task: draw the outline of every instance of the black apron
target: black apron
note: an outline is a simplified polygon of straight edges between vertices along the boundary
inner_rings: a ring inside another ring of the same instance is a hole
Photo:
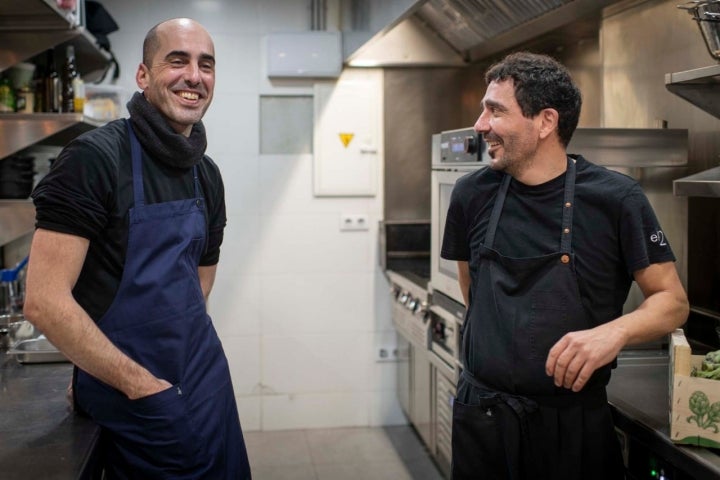
[[[103,429],[106,479],[173,479],[250,480],[250,471],[227,361],[220,341],[207,313],[198,275],[198,263],[206,242],[205,208],[195,166],[194,171],[195,198],[145,205],[140,147],[128,120],[127,125],[131,141],[134,203],[129,215],[128,252],[119,289],[109,309],[97,325],[118,348],[158,377],[170,381],[173,386],[156,394],[133,400],[78,368],[75,380],[76,401]]]
[[[478,479],[531,479],[535,480],[624,479],[619,444],[615,435],[604,386],[605,371],[593,376],[581,393],[554,386],[552,377],[545,375],[545,364],[550,348],[566,333],[593,327],[592,321],[583,308],[575,274],[575,259],[571,248],[573,207],[576,169],[575,162],[568,158],[564,193],[560,248],[558,252],[534,257],[514,258],[503,256],[492,247],[511,178],[508,174],[503,178],[489,222],[485,240],[473,262],[477,262],[470,295],[471,299],[463,332],[463,370],[453,408],[452,447],[453,480]]]

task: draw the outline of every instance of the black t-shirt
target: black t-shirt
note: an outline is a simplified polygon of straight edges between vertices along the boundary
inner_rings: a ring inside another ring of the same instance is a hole
[[[49,172],[39,183],[32,195],[36,209],[36,227],[86,238],[90,241],[87,256],[73,293],[78,302],[97,322],[110,306],[119,286],[125,262],[128,236],[128,213],[134,202],[132,183],[132,167],[129,138],[124,120],[118,120],[80,136],[67,145],[54,162]],[[198,167],[199,182],[206,206],[207,236],[206,250],[199,262],[199,266],[217,265],[226,219],[223,181],[217,165],[205,155]],[[150,204],[193,198],[195,194],[192,169],[177,169],[154,160],[143,152],[142,160],[145,203]]]
[[[652,264],[676,260],[650,204],[637,182],[627,176],[590,163],[581,156],[570,155],[575,158],[577,168],[572,231],[572,247],[576,261],[576,273],[584,307],[599,322],[608,321],[620,315],[633,279],[632,273]],[[505,256],[519,258],[543,255],[559,251],[560,246],[565,174],[540,185],[528,187],[512,178],[500,218],[493,248]],[[489,219],[503,174],[487,168],[469,173],[457,181],[452,194],[445,227],[441,256],[449,260],[468,261],[474,286],[478,248],[484,241]]]

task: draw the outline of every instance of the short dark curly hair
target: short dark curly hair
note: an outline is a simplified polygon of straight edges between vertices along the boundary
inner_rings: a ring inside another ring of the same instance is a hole
[[[528,118],[534,117],[546,108],[553,108],[559,113],[558,128],[558,133],[561,143],[567,147],[578,124],[582,101],[580,92],[566,68],[556,60],[549,56],[527,52],[516,52],[509,55],[493,65],[486,71],[485,80],[488,85],[493,81],[513,80],[515,96],[524,116]]]

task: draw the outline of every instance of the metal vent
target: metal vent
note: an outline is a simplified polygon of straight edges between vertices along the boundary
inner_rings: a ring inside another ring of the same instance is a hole
[[[523,0],[429,0],[420,7],[416,14],[421,20],[437,31],[458,51],[466,51],[479,44],[572,2],[575,0],[537,0],[530,2]]]

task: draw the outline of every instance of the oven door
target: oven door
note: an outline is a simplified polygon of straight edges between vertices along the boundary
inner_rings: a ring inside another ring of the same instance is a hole
[[[469,172],[467,170],[461,171],[433,170],[431,174],[431,244],[430,267],[430,283],[433,291],[439,291],[460,303],[464,303],[458,282],[457,262],[444,259],[440,257],[440,252],[451,194],[457,180]]]

